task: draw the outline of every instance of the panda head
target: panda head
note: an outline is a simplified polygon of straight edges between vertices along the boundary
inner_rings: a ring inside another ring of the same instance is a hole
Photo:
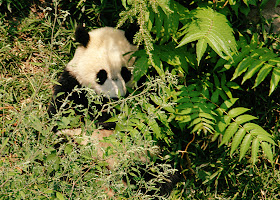
[[[97,29],[87,32],[82,26],[78,26],[75,33],[76,41],[80,43],[80,44],[77,48],[73,58],[68,64],[66,68],[75,79],[83,86],[93,88],[97,94],[103,94],[110,98],[114,98],[126,95],[126,85],[130,82],[132,77],[131,72],[133,67],[134,59],[130,57],[132,53],[137,50],[137,47],[129,43],[124,34],[124,31],[115,29],[110,27],[106,27]]]

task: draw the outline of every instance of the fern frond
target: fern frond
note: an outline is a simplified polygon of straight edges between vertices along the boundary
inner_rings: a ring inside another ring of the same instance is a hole
[[[251,40],[250,44],[242,44],[240,52],[238,55],[233,55],[233,60],[236,62],[229,61],[226,63],[224,63],[224,67],[228,69],[228,66],[235,67],[235,71],[231,80],[233,80],[243,75],[243,78],[241,84],[245,84],[243,83],[250,79],[256,76],[255,81],[253,88],[258,87],[271,73],[270,85],[269,96],[274,92],[278,85],[280,80],[280,57],[269,49],[258,45],[257,35],[254,35]]]
[[[213,111],[213,106],[212,104],[208,104],[207,100],[201,95],[201,92],[197,91],[196,88],[199,88],[194,84],[187,87],[183,86],[179,86],[178,88],[180,92],[176,95],[178,95],[178,99],[177,101],[178,105],[176,108],[176,118],[174,118],[182,124],[188,124],[188,128],[192,129],[192,131],[191,132],[199,134],[202,130],[205,134],[208,133],[214,133],[214,127],[216,123],[216,118],[217,114]]]
[[[273,136],[266,132],[263,128],[256,124],[251,122],[253,120],[258,118],[248,114],[244,114],[250,109],[240,107],[234,108],[225,113],[225,115],[221,117],[219,122],[218,122],[216,130],[220,131],[223,136],[220,146],[226,144],[230,144],[231,148],[230,153],[231,157],[240,145],[240,156],[239,161],[244,157],[251,147],[251,161],[253,164],[257,161],[257,157],[259,150],[259,146],[261,145],[266,156],[271,163],[273,163],[273,157],[271,147],[270,145],[276,145],[273,139]]]
[[[199,63],[202,57],[205,52],[208,44],[220,57],[225,58],[226,55],[232,58],[232,52],[236,52],[236,43],[235,39],[233,35],[233,31],[224,15],[220,14],[209,8],[204,9],[197,9],[191,12],[190,15],[192,19],[191,22],[184,27],[185,28],[184,32],[185,35],[179,44],[178,47],[182,46],[186,44],[197,40],[198,42],[196,47],[198,63]]]

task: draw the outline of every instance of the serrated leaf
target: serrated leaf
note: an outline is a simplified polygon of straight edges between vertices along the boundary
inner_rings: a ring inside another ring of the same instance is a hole
[[[207,41],[210,47],[222,58],[226,59],[225,54],[224,56],[224,52],[229,56],[232,58],[231,54],[230,53],[227,49],[225,49],[226,47],[223,43],[221,47],[222,40],[219,37],[211,35],[209,35],[207,39]]]
[[[243,138],[246,133],[246,130],[243,128],[241,128],[241,130],[240,128],[234,136],[232,141],[230,155],[232,155],[234,151],[235,151],[242,141]]]
[[[219,89],[216,89],[215,92],[214,91],[211,97],[211,102],[216,103],[218,102],[220,94]]]
[[[214,78],[215,87],[219,88],[220,86],[220,81],[216,74],[213,74]]]
[[[263,128],[256,124],[252,123],[246,123],[243,127],[248,131],[254,136],[262,137],[265,141],[269,141],[270,143],[275,144],[275,143],[272,138],[273,136],[271,135],[263,129]]]
[[[198,41],[196,47],[196,52],[197,56],[198,64],[199,65],[201,59],[206,50],[207,46],[207,41],[206,43],[205,39],[202,39]]]
[[[214,121],[216,121],[214,117],[212,117],[214,116],[210,114],[205,112],[200,112],[199,115],[200,118],[205,118],[210,119]]]
[[[225,93],[227,96],[227,97],[231,99],[232,98],[232,94],[230,90],[226,85],[222,85],[222,88]]]
[[[149,67],[148,62],[148,57],[143,56],[141,57],[140,58],[136,60],[135,65],[135,69],[134,67],[133,72],[134,80],[137,81],[145,74],[146,74],[147,71]]]
[[[257,87],[266,77],[272,69],[273,66],[271,65],[265,64],[264,67],[262,67],[257,76],[256,81],[255,79],[255,83],[253,87],[253,88]]]
[[[226,83],[227,87],[231,88],[235,90],[238,90],[236,89],[242,90],[242,89],[237,83],[230,81]]]
[[[236,42],[234,37],[232,28],[229,25],[227,20],[225,16],[209,8],[199,8],[192,11],[190,15],[194,17],[191,23],[184,27],[185,29],[184,33],[186,33],[182,40],[180,42],[178,46],[179,47],[191,42],[198,40],[198,41],[203,40],[199,45],[200,46],[199,61],[203,55],[201,53],[206,51],[202,51],[205,47],[206,43],[221,57],[225,58],[224,54],[232,58],[231,52],[236,52]]]
[[[237,98],[233,98],[231,99],[225,100],[221,106],[219,106],[221,107],[217,109],[217,112],[221,115],[226,111],[233,105],[234,105],[234,103],[239,99]]]
[[[236,107],[238,108],[234,108],[228,112],[228,115],[233,118],[234,118],[248,111],[250,109],[242,107]]]
[[[230,124],[226,130],[224,135],[223,136],[222,141],[220,145],[222,145],[228,142],[231,138],[236,132],[238,130],[239,126],[237,123],[234,122]]]
[[[253,139],[252,144],[252,150],[251,154],[252,164],[255,164],[257,160],[257,155],[259,150],[260,140],[259,142],[258,138],[254,138],[256,139]]]
[[[62,84],[54,80],[51,80],[51,84],[52,82],[53,84],[61,86]],[[64,95],[64,92],[63,93]]]
[[[254,61],[248,69],[244,76],[241,84],[242,84],[247,80],[249,79],[261,68],[265,61],[259,60],[255,60],[257,61]]]
[[[201,123],[199,123],[195,125],[191,132],[191,133],[195,133],[199,134],[200,130],[203,128],[203,124]]]
[[[253,123],[246,123],[243,127],[248,131],[252,130],[253,129],[260,129],[262,128],[258,125]]]
[[[250,54],[251,49],[250,45],[245,45],[247,46],[243,46],[242,49],[241,53],[235,54],[234,53],[233,58],[234,62],[230,62],[235,68],[244,58],[244,57],[248,56],[249,52]]]
[[[269,161],[273,164],[274,161],[273,158],[272,148],[271,148],[270,144],[266,143],[267,142],[262,142],[261,145],[263,150]]]
[[[244,138],[241,144],[240,149],[240,156],[239,161],[241,161],[241,160],[245,155],[249,148],[251,144],[251,140],[252,138],[251,134],[247,134]]]
[[[231,119],[230,117],[226,115],[222,120],[218,121],[217,127],[217,131],[220,131],[218,132],[223,133],[228,126],[231,120]]]
[[[249,121],[256,119],[259,119],[257,117],[247,114],[243,114],[245,115],[238,116],[235,120],[236,123],[241,124],[242,124]]]
[[[267,142],[271,144],[276,145],[274,141],[270,136],[264,135],[259,135],[257,136],[260,141]]]
[[[270,88],[269,95],[273,94],[272,93],[276,88],[277,87],[280,80],[280,68],[278,67],[274,67],[271,78],[270,84]]]
[[[250,57],[246,57],[248,58],[243,59],[239,64],[236,69],[231,80],[231,81],[235,79],[240,76],[240,75],[246,71],[253,61],[254,60]]]

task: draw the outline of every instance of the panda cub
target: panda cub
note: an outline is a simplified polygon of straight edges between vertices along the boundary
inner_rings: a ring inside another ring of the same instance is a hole
[[[132,71],[135,58],[131,58],[131,54],[138,49],[137,47],[129,43],[125,36],[124,31],[108,27],[100,28],[87,32],[84,27],[78,26],[75,33],[76,42],[77,40],[80,44],[77,48],[73,58],[67,65],[60,77],[57,84],[54,87],[54,91],[51,104],[49,105],[48,112],[50,118],[54,117],[62,108],[67,109],[76,105],[82,106],[84,108],[101,110],[101,105],[92,103],[89,105],[86,91],[82,90],[78,92],[72,91],[76,88],[80,88],[87,87],[92,89],[98,94],[105,95],[104,104],[111,98],[116,98],[126,95],[126,86],[132,83]],[[79,144],[86,145],[89,140],[99,141],[100,147],[111,145],[102,143],[103,138],[114,134],[113,127],[114,129],[115,124],[108,123],[104,122],[111,117],[105,111],[101,116],[97,118],[97,125],[101,125],[104,129],[100,130],[95,130],[92,134],[91,138],[84,137],[85,139]],[[169,182],[160,184],[158,186],[162,195],[170,192],[172,188],[178,181],[178,174],[170,175]],[[79,129],[67,130],[53,130],[59,134],[64,134],[72,136],[85,136],[80,127]],[[109,170],[114,169],[115,159],[111,158],[107,160]],[[98,157],[102,159],[103,151],[98,151]],[[66,98],[73,103],[71,104],[66,104],[64,102]],[[75,114],[82,115],[82,113],[77,109]],[[95,119],[96,115],[91,117]]]
[[[61,108],[68,109],[70,105],[65,105],[63,104],[66,98],[73,102],[72,107],[76,105],[81,105],[85,108],[89,107],[89,111],[93,109],[101,110],[101,105],[97,104],[88,105],[87,92],[83,90],[79,92],[73,92],[74,88],[90,87],[98,94],[102,94],[110,98],[117,98],[117,97],[126,95],[126,85],[131,83],[131,72],[135,58],[130,59],[131,53],[137,50],[137,47],[129,43],[124,34],[124,31],[115,29],[110,27],[99,28],[88,32],[82,26],[78,26],[75,33],[76,41],[81,44],[77,48],[73,58],[68,64],[64,70],[58,81],[59,84],[55,85],[54,90],[53,98],[48,110],[49,117],[53,117]],[[106,129],[115,128],[113,123],[102,123],[111,117],[105,112],[97,120],[99,124],[103,126]],[[75,109],[76,114],[82,115],[82,113]],[[106,103],[108,99],[105,98],[103,103]]]

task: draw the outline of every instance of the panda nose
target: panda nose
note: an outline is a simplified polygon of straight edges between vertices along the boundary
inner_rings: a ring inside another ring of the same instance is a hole
[[[112,79],[113,81],[117,81],[118,79],[118,77],[113,77]]]

